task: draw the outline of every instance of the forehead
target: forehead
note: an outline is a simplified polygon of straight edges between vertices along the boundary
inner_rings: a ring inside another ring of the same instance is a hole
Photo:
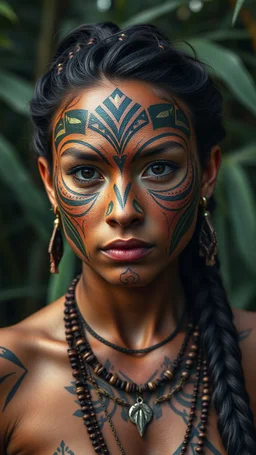
[[[86,141],[90,142],[99,147],[109,145],[118,153],[122,153],[125,148],[131,145],[133,149],[139,144],[144,143],[150,139],[154,141],[160,140],[164,137],[169,135],[169,139],[187,146],[192,137],[192,128],[190,114],[184,103],[173,96],[168,100],[162,96],[156,88],[140,81],[129,80],[116,82],[106,81],[100,85],[80,90],[70,103],[63,104],[56,114],[53,121],[53,141],[56,148],[60,151],[69,143],[79,135],[86,136]]]

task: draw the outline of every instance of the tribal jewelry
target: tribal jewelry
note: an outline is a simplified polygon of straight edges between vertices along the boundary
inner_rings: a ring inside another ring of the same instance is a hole
[[[84,424],[87,428],[88,434],[94,448],[95,452],[101,455],[109,455],[109,451],[107,447],[98,423],[89,388],[87,384],[88,380],[88,367],[84,362],[82,355],[83,351],[80,347],[88,345],[87,339],[83,338],[83,333],[78,318],[74,301],[74,295],[75,287],[80,277],[79,275],[72,282],[66,295],[64,314],[66,339],[68,346],[68,354],[74,377],[76,386],[76,391],[83,415]],[[201,349],[198,356],[198,363],[195,382],[194,389],[185,437],[179,455],[184,455],[188,446],[189,439],[193,423],[196,413],[196,407],[202,364],[203,366],[203,391],[201,399],[202,404],[201,419],[201,423],[198,443],[195,449],[196,453],[203,453],[204,441],[206,434],[206,430],[208,415],[208,410],[211,399],[210,382],[208,375],[207,362],[205,359],[202,363]],[[136,402],[138,413],[134,404],[130,409],[134,407],[134,411],[130,417],[131,421],[139,425],[138,421],[141,409],[145,406],[142,399]],[[121,451],[122,447],[117,442],[121,444],[118,438],[114,427],[111,420],[111,430]],[[199,334],[196,330],[193,335],[199,340]],[[193,363],[192,359],[186,360],[186,365]],[[124,451],[120,453],[124,455]]]
[[[110,399],[114,402],[124,407],[130,407],[131,405],[123,399],[122,398],[113,396],[106,390],[99,386],[91,374],[91,376],[88,375],[88,379],[92,384],[97,389],[98,393]],[[187,380],[183,377],[182,376],[178,384],[174,386],[173,387],[169,393],[167,394],[162,395],[155,400],[153,404],[161,404],[166,401],[169,401],[175,392],[182,390]]]
[[[142,396],[143,392],[137,397],[136,401],[132,406],[124,400],[118,397],[114,397],[104,389],[100,388],[97,383],[91,374],[89,369],[88,376],[89,380],[96,389],[98,393],[105,396],[109,398],[118,404],[125,407],[129,407],[129,412],[128,414],[131,421],[137,425],[137,429],[142,437],[147,425],[151,420],[153,416],[153,412],[149,405],[145,403]],[[194,344],[195,350],[190,352],[194,356],[189,358],[189,364],[186,363],[186,371],[181,372],[179,383],[172,387],[171,391],[167,394],[162,395],[155,400],[154,404],[160,405],[165,402],[170,400],[175,392],[182,390],[188,380],[190,376],[189,370],[192,366],[193,362],[196,357],[197,346]]]
[[[82,321],[80,319],[76,309],[71,313],[71,318],[74,318],[79,321],[81,331],[85,338],[80,340],[80,339],[76,341],[76,345],[81,353],[83,360],[91,366],[95,374],[101,377],[111,385],[116,388],[123,390],[127,393],[138,392],[138,393],[147,392],[152,392],[161,385],[165,383],[173,380],[176,371],[180,364],[185,351],[187,347],[190,336],[193,329],[193,325],[189,323],[188,326],[187,332],[177,357],[165,371],[161,377],[153,381],[141,385],[131,382],[124,381],[118,377],[118,375],[110,373],[98,360],[91,348],[85,336],[82,325]],[[192,352],[189,353],[189,358],[186,362],[186,368],[189,369],[192,365],[192,359],[195,355],[197,347],[193,344],[191,347]],[[193,334],[195,340],[200,335],[196,330]],[[72,333],[72,329],[70,329],[70,333]],[[184,376],[188,373],[184,372]]]
[[[84,318],[80,310],[76,301],[75,301],[80,320],[81,320],[84,327],[92,336],[102,343],[120,352],[131,355],[136,354],[146,354],[166,344],[173,339],[180,330],[184,322],[187,310],[186,305],[180,319],[175,329],[170,335],[160,342],[147,348],[141,349],[131,349],[123,347],[118,346],[110,342],[99,335],[94,331]]]

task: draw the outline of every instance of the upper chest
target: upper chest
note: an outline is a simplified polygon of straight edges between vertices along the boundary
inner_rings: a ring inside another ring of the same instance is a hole
[[[16,397],[16,406],[12,406],[11,412],[15,415],[16,424],[12,432],[7,449],[8,455],[42,455],[71,454],[80,455],[84,454],[92,455],[96,453],[94,449],[83,420],[83,413],[75,389],[75,382],[68,359],[63,362],[56,362],[44,358],[32,372],[28,375],[20,387]],[[96,378],[99,386],[103,388],[109,396],[100,396],[95,389],[90,385],[93,406],[101,431],[111,455],[120,455],[120,444],[126,455],[180,455],[190,415],[194,379],[193,374],[183,390],[174,394],[171,399],[161,404],[154,403],[158,397],[168,393],[175,384],[175,381],[154,393],[143,396],[145,402],[151,409],[153,413],[152,419],[146,428],[143,438],[139,435],[136,425],[129,420],[129,408],[134,404],[136,397],[126,394],[113,388],[106,382]],[[211,408],[209,415],[204,454],[225,455],[217,429],[215,414]],[[198,441],[201,407],[200,400],[198,400],[196,415],[192,426],[187,455],[194,455]],[[112,399],[118,397],[123,399],[128,405],[122,406]],[[19,378],[15,377],[10,385],[12,391]]]

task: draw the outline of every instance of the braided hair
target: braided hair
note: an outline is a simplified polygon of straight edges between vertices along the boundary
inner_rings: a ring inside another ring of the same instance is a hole
[[[222,98],[204,65],[196,57],[174,47],[158,28],[148,24],[130,27],[121,31],[112,22],[93,25],[83,25],[70,32],[59,44],[48,71],[38,80],[30,107],[34,130],[34,147],[37,155],[46,157],[52,173],[51,123],[55,113],[64,101],[70,102],[70,98],[80,89],[93,87],[105,79],[135,79],[150,83],[170,97],[173,93],[189,106],[196,135],[200,164],[203,169],[210,157],[211,148],[224,138],[225,132],[222,122]],[[198,253],[198,241],[201,221],[199,216],[193,237],[181,255],[180,262],[180,273],[186,292],[189,293],[193,316],[200,329],[202,347],[208,360],[209,373],[212,384],[212,402],[218,417],[218,428],[224,447],[229,455],[252,455],[256,453],[256,440],[252,414],[241,363],[241,352],[238,343],[238,334],[233,322],[233,316],[220,275],[218,257],[214,266],[207,266]],[[210,210],[214,204],[213,198],[210,199]]]

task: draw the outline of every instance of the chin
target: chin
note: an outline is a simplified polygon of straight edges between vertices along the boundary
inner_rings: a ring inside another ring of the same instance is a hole
[[[149,285],[155,279],[158,274],[156,273],[146,273],[146,270],[139,270],[142,269],[133,264],[127,264],[119,268],[119,270],[113,271],[112,269],[111,276],[107,273],[101,276],[110,284],[117,286],[122,286],[131,288],[134,287],[143,287]]]

